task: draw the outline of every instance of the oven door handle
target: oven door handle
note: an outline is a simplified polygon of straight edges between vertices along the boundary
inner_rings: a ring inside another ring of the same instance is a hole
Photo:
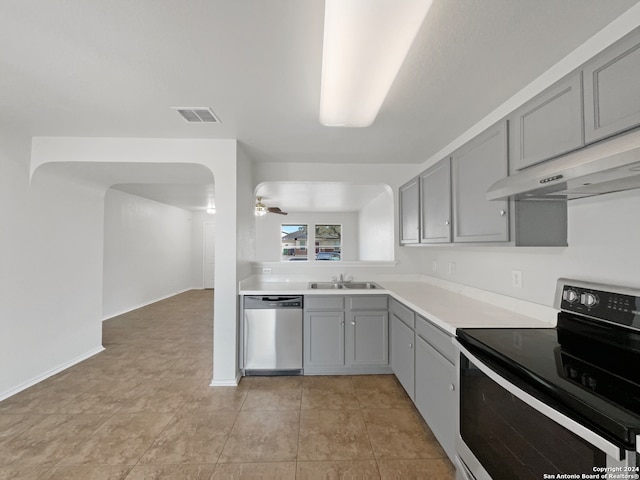
[[[503,388],[542,414],[579,436],[610,456],[618,460],[623,460],[625,457],[622,449],[575,421],[547,405],[541,401],[520,389],[505,379],[483,363],[455,339],[453,341],[462,353],[483,373]]]

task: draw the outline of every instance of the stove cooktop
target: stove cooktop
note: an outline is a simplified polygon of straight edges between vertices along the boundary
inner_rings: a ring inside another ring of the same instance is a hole
[[[482,361],[520,388],[625,449],[636,450],[636,435],[640,435],[640,329],[640,293],[629,289],[604,288],[595,284],[561,279],[556,297],[556,304],[560,310],[557,327],[544,329],[515,328],[497,329],[491,328],[457,329],[458,341]]]
[[[558,338],[558,329],[458,329],[458,341],[482,361],[523,390],[593,430],[622,448],[636,450],[636,435],[640,435],[640,385],[600,368],[587,359],[562,346]]]

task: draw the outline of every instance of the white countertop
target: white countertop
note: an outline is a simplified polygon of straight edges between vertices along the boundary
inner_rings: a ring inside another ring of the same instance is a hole
[[[242,286],[240,295],[279,295],[283,294],[308,295],[363,295],[387,294],[423,316],[442,329],[455,336],[456,328],[515,328],[548,328],[556,325],[518,312],[517,308],[509,309],[421,281],[375,281],[384,289],[356,290],[341,289],[333,290],[318,290],[308,288],[308,282],[264,282],[254,281]]]

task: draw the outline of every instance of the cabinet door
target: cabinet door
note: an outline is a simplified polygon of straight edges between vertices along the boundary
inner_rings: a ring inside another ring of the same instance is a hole
[[[437,439],[447,454],[452,460],[455,456],[456,400],[455,383],[455,367],[423,339],[417,334],[416,338],[415,393],[415,404]]]
[[[352,365],[388,365],[388,313],[379,311],[371,312],[357,312],[351,313],[349,325],[349,363]]]
[[[631,128],[640,125],[640,29],[606,50],[585,65],[583,72],[585,89],[585,142],[589,143]]]
[[[451,165],[450,158],[446,158],[433,166],[420,175],[420,179],[421,233],[420,243],[446,243],[451,242]]]
[[[550,89],[539,95],[515,111],[512,115],[510,125],[510,163],[512,172],[519,170],[578,148],[584,145],[583,132],[582,97],[582,87],[581,74],[578,72],[555,85]]]
[[[403,244],[419,243],[419,183],[417,178],[399,188],[400,230],[400,243]]]
[[[344,312],[305,312],[304,319],[304,350],[305,366],[342,366],[345,362],[345,343],[344,339],[345,319]]]
[[[486,201],[486,192],[493,183],[507,176],[508,172],[507,135],[506,122],[501,122],[487,130],[455,152],[452,157],[454,242],[484,242],[509,240],[508,201]]]
[[[414,353],[415,336],[414,331],[407,326],[402,320],[392,314],[391,319],[391,363],[393,372],[408,394],[411,399],[414,399],[415,362]]]

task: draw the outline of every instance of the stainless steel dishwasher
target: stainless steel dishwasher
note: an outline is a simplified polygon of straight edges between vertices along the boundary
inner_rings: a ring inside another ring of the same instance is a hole
[[[301,375],[303,371],[302,347],[303,339],[303,296],[244,296],[244,367],[245,375]]]

